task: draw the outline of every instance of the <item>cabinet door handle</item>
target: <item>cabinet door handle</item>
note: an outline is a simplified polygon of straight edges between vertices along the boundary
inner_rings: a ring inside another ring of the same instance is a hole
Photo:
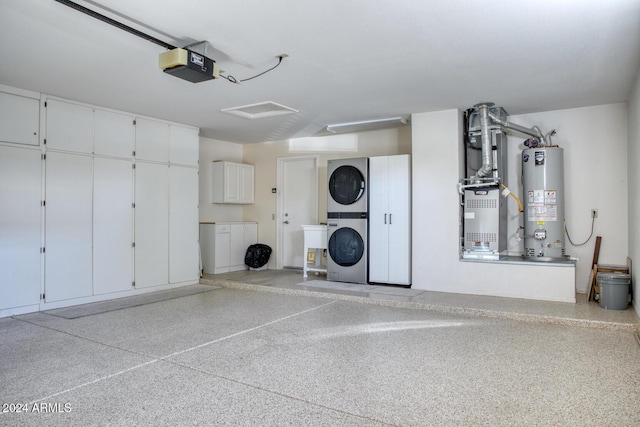
[[[389,223],[391,226],[392,222],[392,215],[390,212],[389,217]]]
[[[385,212],[384,217],[384,223],[386,226],[387,222],[387,215]]]

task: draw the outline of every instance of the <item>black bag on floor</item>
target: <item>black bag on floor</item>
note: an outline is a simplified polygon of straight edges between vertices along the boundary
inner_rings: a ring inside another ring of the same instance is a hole
[[[245,264],[252,268],[258,268],[262,267],[268,263],[272,250],[268,245],[262,244],[252,244],[247,250],[245,257]]]

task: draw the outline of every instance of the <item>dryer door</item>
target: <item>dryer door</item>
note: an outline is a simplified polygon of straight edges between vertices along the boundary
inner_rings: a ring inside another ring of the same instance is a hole
[[[365,178],[357,167],[348,165],[344,165],[337,168],[331,175],[329,181],[329,190],[331,198],[338,203],[342,205],[350,205],[356,202],[363,196],[365,189]]]
[[[328,251],[331,258],[337,265],[344,267],[350,267],[358,263],[362,258],[365,252],[365,244],[361,235],[355,229],[348,227],[342,227],[333,232],[330,237],[328,243]]]

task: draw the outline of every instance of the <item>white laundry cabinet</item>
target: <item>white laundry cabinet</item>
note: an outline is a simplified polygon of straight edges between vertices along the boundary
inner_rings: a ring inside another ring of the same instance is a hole
[[[200,223],[200,243],[204,273],[211,274],[215,274],[248,269],[244,261],[247,248],[251,245],[257,243],[257,223],[253,222],[217,222],[215,223]]]
[[[404,285],[411,285],[411,184],[410,155],[405,155],[369,157],[369,282]]]

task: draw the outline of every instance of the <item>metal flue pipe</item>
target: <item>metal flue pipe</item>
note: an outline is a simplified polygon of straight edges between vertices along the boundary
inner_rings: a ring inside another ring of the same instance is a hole
[[[544,146],[545,144],[545,138],[539,128],[535,126],[531,128],[527,128],[523,126],[512,123],[507,120],[503,120],[499,117],[489,112],[488,115],[491,120],[495,122],[508,129],[511,129],[516,131],[533,137],[538,139]]]
[[[494,105],[494,103],[482,103],[474,105],[474,108],[478,111],[480,116],[482,156],[482,166],[471,179],[473,181],[490,176],[493,172],[493,156],[491,138],[489,128],[489,120],[490,114],[488,109]]]

